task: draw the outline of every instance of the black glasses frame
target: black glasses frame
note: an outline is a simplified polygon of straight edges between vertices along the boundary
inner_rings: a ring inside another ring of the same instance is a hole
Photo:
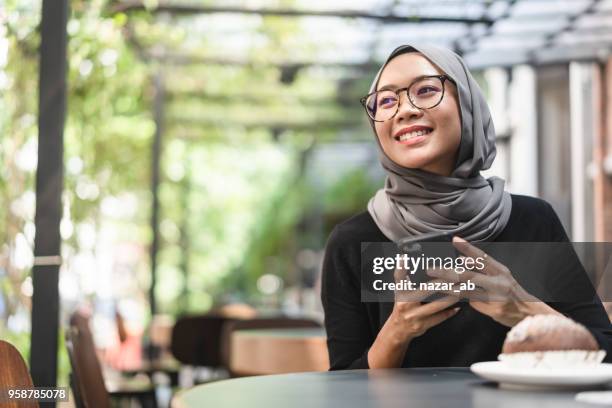
[[[420,110],[431,109],[439,105],[442,101],[444,97],[445,93],[445,83],[447,80],[454,84],[454,82],[449,76],[445,75],[430,75],[426,76],[422,76],[415,79],[408,87],[400,88],[394,91],[398,97],[398,103],[396,108],[396,112],[390,117],[384,120],[377,120],[373,118],[370,114],[366,103],[368,98],[373,95],[382,91],[375,91],[361,98],[360,102],[366,111],[367,116],[376,122],[384,122],[393,119],[399,110],[401,103],[401,92],[406,91],[407,97],[408,100],[413,107]],[[422,108],[418,106],[414,103],[410,97],[409,89],[416,83],[424,79],[428,79],[429,78],[437,78],[441,81],[442,85],[442,94],[439,101],[434,105],[430,107],[426,108]]]

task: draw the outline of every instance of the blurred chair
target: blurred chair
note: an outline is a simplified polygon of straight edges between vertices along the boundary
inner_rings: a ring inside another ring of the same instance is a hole
[[[34,386],[26,364],[18,350],[11,344],[5,341],[0,340],[0,389],[5,390],[12,388],[26,388]],[[0,406],[10,408],[17,408],[21,407],[32,408],[37,408],[38,404],[34,401],[29,401],[17,402],[17,399],[10,402],[0,403]]]
[[[89,327],[89,318],[80,312],[75,312],[70,318],[70,326],[66,333],[66,345],[72,370],[70,381],[77,408],[109,408],[111,399],[136,399],[140,402],[142,407],[156,407],[155,389],[149,384],[131,382],[112,384],[105,384],[102,368],[97,356],[92,334]]]
[[[255,316],[258,312],[252,307],[245,304],[229,304],[218,307],[207,313],[199,315],[189,315],[178,318],[172,330],[170,345],[170,350],[175,359],[184,364],[190,366],[210,369],[212,371],[206,381],[228,377],[221,356],[221,350],[222,344],[221,339],[223,327],[226,323]]]
[[[217,369],[221,367],[220,344],[221,332],[224,324],[231,320],[225,316],[213,314],[203,314],[205,315],[185,316],[178,319],[172,330],[171,345],[171,351],[174,357],[179,361],[184,364],[193,366],[206,367]]]
[[[128,335],[125,323],[125,321],[121,313],[117,310],[115,310],[115,319],[119,341],[123,344],[128,338]]]
[[[282,329],[322,329],[321,324],[311,319],[298,319],[286,317],[276,317],[272,318],[260,318],[245,320],[236,320],[228,322],[223,328],[221,338],[221,360],[223,365],[232,377],[240,376],[245,374],[232,369],[231,359],[232,349],[232,336],[233,332],[240,330]],[[282,353],[282,349],[277,351]]]

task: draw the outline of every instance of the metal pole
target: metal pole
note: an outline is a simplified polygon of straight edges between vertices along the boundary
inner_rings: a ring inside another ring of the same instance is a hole
[[[149,293],[149,298],[151,317],[157,313],[157,307],[155,293],[157,265],[157,255],[159,247],[159,199],[160,169],[161,153],[164,118],[164,87],[162,74],[158,73],[154,78],[154,120],[156,125],[152,148],[151,186],[152,196],[152,207],[151,220],[152,240],[150,249],[151,265],[151,283]]]
[[[189,209],[190,201],[191,179],[191,168],[189,151],[187,152],[185,160],[185,171],[183,179],[181,182],[181,213],[180,232],[181,262],[181,267],[183,274],[183,285],[181,293],[180,311],[184,312],[188,309],[189,303],[189,283],[188,283],[190,272],[190,236],[189,232],[190,220],[190,214]]]
[[[43,0],[42,7],[39,84],[38,153],[38,164],[36,174],[36,210],[35,221],[36,231],[34,247],[35,260],[32,273],[33,283],[30,367],[33,381],[36,386],[55,386],[57,381],[57,364],[59,309],[59,292],[58,288],[61,240],[59,230],[62,209],[61,200],[63,185],[63,134],[66,106],[66,73],[67,67],[66,54],[67,40],[66,27],[68,16],[68,0]],[[54,402],[46,406],[55,406]]]

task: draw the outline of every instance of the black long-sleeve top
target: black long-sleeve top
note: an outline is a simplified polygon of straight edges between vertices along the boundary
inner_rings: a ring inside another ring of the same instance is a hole
[[[382,233],[368,212],[363,212],[336,226],[330,235],[326,248],[322,273],[321,297],[325,315],[325,324],[331,370],[368,368],[367,352],[393,309],[393,302],[361,303],[360,279],[361,263],[361,242],[391,242]],[[481,361],[497,360],[509,328],[466,305],[454,316],[412,340],[407,350],[402,367],[464,366]],[[526,196],[512,195],[512,211],[507,225],[494,241],[499,242],[569,242],[568,237],[560,221],[551,206],[543,200]],[[575,303],[547,303],[565,315],[586,326],[595,337],[601,348],[607,352],[606,361],[612,361],[612,325],[599,299],[596,295],[592,301]]]

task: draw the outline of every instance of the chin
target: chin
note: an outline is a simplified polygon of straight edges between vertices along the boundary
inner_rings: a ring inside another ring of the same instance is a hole
[[[432,157],[413,157],[418,155],[406,154],[405,152],[390,157],[395,163],[401,166],[406,168],[417,169],[421,169],[428,166],[434,161]],[[412,157],[406,157],[408,156],[414,156]]]

